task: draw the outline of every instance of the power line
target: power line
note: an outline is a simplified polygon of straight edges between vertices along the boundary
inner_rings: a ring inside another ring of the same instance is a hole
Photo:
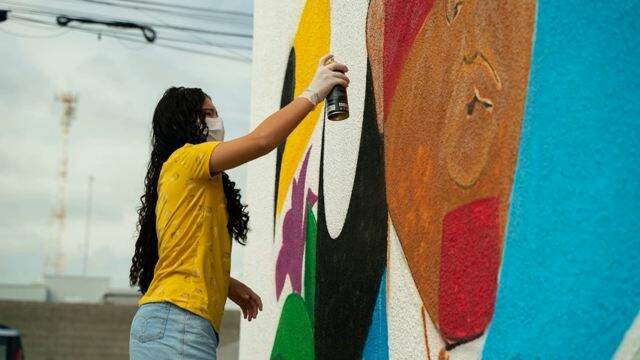
[[[233,55],[246,59],[247,61],[251,61],[251,59],[242,54],[240,54],[227,48],[223,48],[224,50]],[[204,42],[206,44],[212,46],[216,46],[209,42],[208,40],[201,37],[194,33],[191,33],[192,37],[199,40]],[[165,22],[153,15],[147,13],[147,15],[158,21],[159,21],[164,24],[167,25]],[[138,11],[142,11],[144,10],[140,10]]]
[[[58,15],[63,14],[73,16],[82,16],[105,19],[104,15],[101,14],[82,12],[65,8],[52,7],[40,5],[26,4],[22,2],[10,1],[0,1],[1,4],[14,7],[17,6],[23,11],[28,11],[34,13],[42,13],[52,15]],[[196,13],[178,13],[160,9],[155,9],[166,11],[163,13],[173,16],[190,19],[191,20],[197,19],[196,20],[220,22],[224,22],[234,24],[243,24],[242,19],[230,17],[222,14],[218,15],[213,14],[209,15],[205,15]],[[109,20],[126,21],[128,20],[108,18]],[[75,2],[80,0],[66,0]],[[247,25],[251,24],[243,23]]]
[[[220,20],[222,19],[234,23],[244,20],[240,18],[230,19],[228,14],[225,12],[221,12],[214,10],[207,9],[199,10],[199,13],[170,10],[154,7],[135,5],[124,4],[101,0],[74,0],[87,3],[112,7],[123,9],[141,10],[145,10],[173,16],[180,16],[190,18],[198,18],[204,20],[210,19],[213,20]],[[205,12],[212,15],[203,15],[202,12]],[[225,17],[219,16],[223,14],[228,15]],[[245,21],[251,19],[244,17]]]
[[[211,30],[206,30],[190,27],[174,25],[169,25],[159,24],[146,24],[153,27],[164,28],[181,31],[188,32],[200,33],[213,35],[217,35],[242,38],[251,39],[254,37],[250,34],[231,32]]]
[[[198,54],[234,60],[246,63],[251,63],[251,59],[237,57],[220,54],[207,52],[191,49],[181,47],[172,45],[164,44],[157,44],[157,46],[165,47],[166,48],[175,50],[184,51],[195,54]],[[141,42],[140,40],[135,42]]]
[[[52,34],[43,35],[25,34],[16,33],[5,29],[0,28],[0,32],[6,33],[6,34],[18,37],[25,38],[41,39],[46,38],[55,38],[63,35],[69,32],[70,30],[71,29],[66,29],[58,33]]]
[[[79,18],[64,16],[58,16],[56,19],[57,24],[61,26],[68,26],[72,22],[78,22],[84,24],[95,24],[104,25],[110,27],[114,27],[126,29],[140,29],[143,35],[148,42],[154,42],[156,38],[156,32],[151,28],[147,26],[138,24],[133,22],[111,21],[106,21],[96,20],[88,18]]]
[[[252,18],[253,17],[252,13],[221,9],[215,9],[203,7],[197,7],[175,4],[144,0],[114,0],[119,2],[128,3],[139,4],[183,10],[190,10],[202,13],[221,14]],[[113,3],[112,1],[98,0],[76,0],[90,3],[127,8],[137,9],[133,7],[139,5],[130,5],[118,3]]]
[[[143,22],[143,25],[158,28],[164,28],[177,31],[198,33],[231,37],[250,39],[254,38],[251,34],[236,32],[213,30],[208,30],[192,27],[168,24],[150,23]],[[32,7],[25,9],[10,9],[16,12],[25,11],[35,13],[41,13],[49,15],[59,15],[66,12],[62,11],[52,11],[48,8],[42,7],[43,10]],[[115,19],[106,19],[99,15],[83,13],[85,14],[77,14],[81,16],[98,18],[103,21],[127,21],[129,20]],[[8,3],[5,0],[4,3]]]
[[[138,3],[172,8],[187,9],[197,11],[211,11],[219,13],[223,13],[231,15],[235,15],[249,17],[253,17],[253,14],[248,12],[244,12],[229,10],[217,9],[213,9],[200,7],[186,6],[182,5],[165,3],[156,1],[144,0],[118,0],[124,2]]]
[[[136,46],[132,46],[127,43],[126,40],[123,40],[119,38],[115,38],[121,46],[131,51],[139,51],[144,49],[147,47],[148,43],[141,43],[140,45]]]
[[[49,15],[56,16],[60,15],[81,16],[105,20],[122,21],[127,21],[126,19],[109,17],[106,17],[100,14],[84,12],[78,12],[74,10],[55,8],[44,6],[31,6],[9,1],[0,1],[0,5],[8,6],[10,11],[14,13],[22,13],[36,15]]]
[[[223,54],[204,51],[199,50],[195,49],[191,49],[179,46],[172,45],[166,44],[154,43],[153,46],[163,47],[164,48],[181,51],[189,53],[221,58],[238,61],[246,63],[250,63],[250,60],[243,58],[231,56]],[[104,36],[132,42],[136,43],[147,44],[146,42],[140,40],[122,36],[118,35],[104,35]],[[97,32],[93,31],[86,31],[91,32],[97,34]]]
[[[91,29],[75,26],[68,26],[70,29],[90,32],[97,34],[127,36],[131,38],[138,38],[134,35],[126,32],[118,32],[106,30],[99,30]],[[50,27],[58,27],[54,23],[17,15],[13,15],[9,18],[20,22],[28,23],[31,25],[35,24],[44,25]],[[182,39],[169,36],[164,36],[160,33],[157,38],[158,41],[163,41],[197,45],[206,45],[201,42],[198,42],[186,39]],[[229,48],[243,50],[251,50],[251,46],[246,46],[217,42],[209,42],[205,44],[221,48]]]
[[[190,15],[184,11],[178,12],[146,6],[136,5],[131,5],[124,3],[115,3],[110,1],[100,0],[75,0],[77,1],[120,8],[124,8],[138,10],[149,10],[158,12],[163,13],[175,14],[179,14]],[[247,16],[247,13],[243,13],[231,11],[219,10],[215,10],[204,8],[193,8],[200,13],[204,12],[214,14],[221,14],[241,16]],[[158,4],[153,4],[153,6],[169,6],[172,8],[183,10],[187,9],[187,7],[163,3]]]
[[[154,46],[196,54],[233,60],[242,62],[249,63],[249,59],[243,57],[231,56],[223,54],[204,51],[174,45],[154,43]],[[108,37],[136,43],[148,44],[147,42],[131,37],[131,34],[118,34],[112,31],[104,31],[84,28],[71,25],[66,26],[71,29],[100,36]],[[41,20],[18,17],[14,15],[13,18],[17,18],[26,21],[45,25],[56,26],[52,24]]]

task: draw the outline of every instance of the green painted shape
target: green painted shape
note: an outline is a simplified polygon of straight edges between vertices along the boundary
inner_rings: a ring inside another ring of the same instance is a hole
[[[285,301],[280,318],[271,355],[271,360],[314,360],[314,349],[313,328],[307,312],[304,299],[298,293],[291,293]]]
[[[317,228],[317,222],[314,214],[310,206],[307,208],[307,220],[305,247],[304,289],[304,297],[311,324],[314,325],[315,315],[315,302],[316,280],[316,250]]]

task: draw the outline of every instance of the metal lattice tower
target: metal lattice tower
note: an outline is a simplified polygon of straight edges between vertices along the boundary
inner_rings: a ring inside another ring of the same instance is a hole
[[[57,200],[53,210],[53,219],[56,224],[55,245],[55,253],[50,264],[53,268],[55,275],[60,275],[64,272],[65,261],[63,251],[63,245],[66,235],[67,188],[68,176],[68,138],[71,125],[75,117],[75,111],[77,100],[77,96],[69,92],[65,92],[57,95],[56,100],[61,102],[64,107],[61,119],[61,148],[62,152],[59,167],[57,174],[58,182],[58,187]]]

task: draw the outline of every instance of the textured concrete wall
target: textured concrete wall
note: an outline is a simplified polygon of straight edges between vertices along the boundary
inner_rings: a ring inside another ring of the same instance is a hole
[[[110,359],[129,360],[128,347],[131,321],[137,309],[137,305],[89,304],[77,304],[44,302],[0,301],[0,324],[19,330],[27,360],[85,359],[89,360]],[[223,318],[217,359],[224,360],[238,359],[238,347],[240,310],[226,310]]]
[[[128,359],[128,347],[130,324],[137,307],[133,306],[86,304],[76,304],[0,301],[0,323],[19,330],[21,334],[26,358],[31,360],[82,359]]]
[[[579,1],[548,2],[522,1],[384,0],[358,1],[299,0],[294,2],[255,1],[252,118],[253,126],[307,88],[320,56],[329,51],[350,67],[350,119],[337,123],[324,120],[322,105],[312,112],[277,151],[249,165],[248,197],[253,228],[245,255],[245,275],[262,296],[266,307],[257,320],[241,325],[241,359],[281,358],[286,359],[453,359],[562,358],[627,359],[640,356],[640,340],[637,317],[640,304],[640,236],[638,181],[640,174],[640,83],[638,21],[640,8],[635,1],[585,5]]]

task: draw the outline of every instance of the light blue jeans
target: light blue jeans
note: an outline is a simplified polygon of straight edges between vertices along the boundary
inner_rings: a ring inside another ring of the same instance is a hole
[[[139,307],[132,321],[129,346],[130,360],[157,360],[172,359],[215,360],[219,340],[217,334],[208,320],[168,302],[146,303]]]

